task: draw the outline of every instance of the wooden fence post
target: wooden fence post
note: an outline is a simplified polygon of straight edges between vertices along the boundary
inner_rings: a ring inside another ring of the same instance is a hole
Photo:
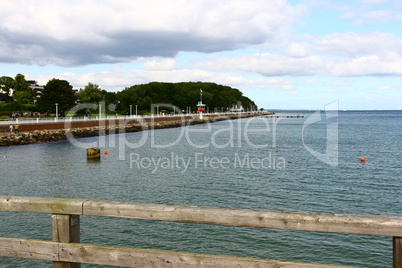
[[[76,243],[80,243],[80,220],[79,215],[70,215],[52,214],[52,241],[57,242],[64,242],[69,243],[71,242]],[[64,262],[55,261],[53,264],[53,268],[80,268],[80,263]]]
[[[402,268],[402,237],[395,237],[394,235],[393,240],[393,267],[396,268]]]

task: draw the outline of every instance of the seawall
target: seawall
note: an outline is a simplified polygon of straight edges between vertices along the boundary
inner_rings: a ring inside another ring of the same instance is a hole
[[[80,138],[113,134],[134,132],[151,129],[171,128],[219,121],[235,119],[253,117],[268,114],[266,113],[242,113],[240,114],[234,114],[214,115],[203,119],[195,118],[191,116],[173,117],[165,117],[143,118],[112,120],[91,120],[83,122],[64,122],[23,124],[19,125],[19,129],[20,133],[11,134],[7,133],[0,136],[0,146],[10,146],[52,142],[62,140],[67,140],[70,135],[76,138]]]

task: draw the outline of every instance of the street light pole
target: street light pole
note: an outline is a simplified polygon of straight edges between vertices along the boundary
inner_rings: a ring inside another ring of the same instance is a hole
[[[58,121],[58,103],[55,103],[56,107],[56,121]]]

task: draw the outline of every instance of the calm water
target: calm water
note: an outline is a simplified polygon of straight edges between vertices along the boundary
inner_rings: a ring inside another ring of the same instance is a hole
[[[309,124],[312,113],[300,112],[307,118],[278,120],[259,118],[248,120],[242,119],[188,127],[81,139],[76,141],[83,149],[67,141],[7,148],[0,148],[0,195],[76,198],[168,204],[256,209],[402,216],[402,159],[402,111],[366,112],[339,112],[337,117],[326,119],[323,113],[322,120]],[[392,261],[391,237],[384,237],[318,233],[146,221],[81,216],[81,242],[85,243],[213,254],[217,254],[366,267],[391,267]],[[51,240],[51,215],[43,214],[0,212],[0,237],[12,237]],[[51,263],[32,260],[0,258],[0,267],[51,267]],[[99,162],[87,162],[85,149],[95,142],[105,143],[100,147],[110,153]],[[325,156],[327,142],[337,141],[337,150],[331,147]],[[361,155],[367,158],[365,163],[360,162]],[[82,267],[100,267],[83,263]],[[144,143],[138,148],[131,148],[137,143]]]

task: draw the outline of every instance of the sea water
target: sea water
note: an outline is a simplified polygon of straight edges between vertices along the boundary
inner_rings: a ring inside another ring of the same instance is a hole
[[[325,112],[279,112],[284,116],[301,114],[304,118],[259,118],[231,120],[177,128],[155,130],[41,144],[0,148],[0,195],[95,199],[102,200],[247,209],[395,216],[401,216],[402,198],[402,111],[363,111],[337,112],[328,117]],[[305,232],[136,220],[81,216],[81,243],[237,256],[366,267],[392,267],[392,237]],[[0,212],[0,237],[51,240],[51,217],[47,214]],[[51,267],[51,262],[2,257],[0,267]],[[85,148],[97,145],[108,152],[99,162],[87,161]],[[83,263],[81,267],[100,267]],[[367,160],[363,163],[359,160],[362,156]]]

